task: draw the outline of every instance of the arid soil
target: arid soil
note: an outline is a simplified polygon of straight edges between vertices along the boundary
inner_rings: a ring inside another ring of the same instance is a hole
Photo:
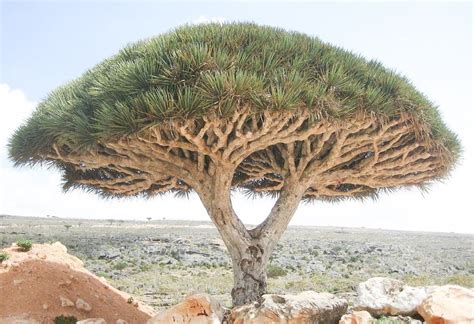
[[[173,221],[154,220],[144,221],[91,220],[26,217],[0,216],[0,247],[6,247],[20,239],[29,239],[36,243],[45,243],[59,241],[68,248],[68,252],[83,260],[87,269],[99,276],[106,278],[111,284],[145,302],[158,310],[176,304],[191,292],[202,292],[211,294],[224,304],[230,305],[230,291],[232,287],[232,273],[230,259],[216,230],[210,222]],[[327,291],[347,298],[351,304],[356,284],[374,276],[382,276],[401,279],[410,285],[445,284],[451,283],[474,288],[474,235],[447,233],[428,233],[346,228],[312,227],[289,227],[272,257],[268,271],[270,293],[297,293],[304,290]]]
[[[5,323],[4,315],[24,316],[29,319],[33,319],[42,323],[52,323],[57,315],[74,316],[78,319],[101,317],[111,323],[121,320],[131,323],[135,321],[144,322],[154,314],[153,310],[144,305],[134,302],[129,295],[117,290],[86,270],[80,260],[68,254],[65,247],[58,242],[51,244],[33,244],[30,251],[23,251],[15,246],[2,250],[8,254],[9,258],[0,264],[0,323]]]

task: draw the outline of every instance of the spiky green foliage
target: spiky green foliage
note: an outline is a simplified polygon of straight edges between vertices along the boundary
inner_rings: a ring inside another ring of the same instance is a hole
[[[361,110],[385,116],[395,116],[403,112],[411,112],[427,125],[434,138],[438,139],[457,157],[461,148],[455,135],[446,128],[435,106],[413,87],[407,79],[385,68],[381,64],[304,34],[245,23],[185,26],[162,35],[129,45],[113,56],[86,72],[79,78],[57,89],[41,102],[32,117],[14,133],[9,144],[11,158],[18,164],[41,162],[40,154],[49,151],[53,143],[65,144],[72,150],[79,151],[93,146],[100,142],[120,137],[169,119],[199,117],[213,110],[224,117],[237,108],[246,105],[256,112],[266,109],[283,110],[309,108],[319,117],[345,118]]]
[[[0,263],[9,259],[9,257],[8,253],[2,251],[1,253],[0,251]]]
[[[30,240],[18,240],[16,243],[20,251],[26,252],[30,250],[31,250],[32,246],[32,241]]]

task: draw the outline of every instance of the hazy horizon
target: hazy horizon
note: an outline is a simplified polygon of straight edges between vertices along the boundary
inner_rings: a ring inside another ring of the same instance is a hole
[[[0,217],[25,218],[35,218],[55,220],[66,221],[68,220],[73,221],[93,221],[108,222],[112,220],[113,222],[112,227],[115,223],[126,222],[135,222],[152,225],[157,222],[183,222],[208,223],[217,230],[210,218],[206,220],[192,219],[175,219],[171,218],[159,219],[158,218],[149,220],[147,219],[131,219],[97,218],[63,217],[56,215],[37,216],[31,215],[18,215],[0,214]],[[460,232],[433,231],[413,230],[408,229],[404,230],[396,229],[389,229],[369,227],[346,226],[326,225],[305,225],[291,224],[287,227],[321,228],[339,230],[361,230],[378,231],[399,232],[422,233],[428,233],[451,234],[465,236],[472,236],[474,239],[474,233]],[[259,224],[248,223],[244,223],[245,226],[255,226]]]

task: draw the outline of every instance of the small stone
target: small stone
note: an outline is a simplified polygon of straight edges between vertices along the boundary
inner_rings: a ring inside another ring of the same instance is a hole
[[[13,285],[16,286],[20,285],[24,280],[20,279],[16,279],[14,280],[13,281]]]
[[[47,259],[47,255],[45,253],[39,252],[35,254],[37,255],[36,256],[40,259],[45,260]]]
[[[119,318],[116,322],[116,324],[128,324],[128,322],[124,320],[120,319]]]
[[[40,322],[36,321],[37,320],[25,318],[26,314],[25,316],[16,316],[0,317],[0,323],[5,324],[9,323],[16,324],[40,324]]]
[[[91,311],[92,309],[92,308],[87,302],[80,298],[79,297],[76,301],[76,308],[79,310],[83,310],[87,312]]]
[[[374,318],[366,311],[354,311],[353,313],[344,315],[341,319],[340,318],[339,324],[371,324],[374,320]]]
[[[65,281],[59,282],[58,286],[59,285],[61,287],[63,287],[71,285],[73,283],[69,280],[67,280]]]
[[[74,303],[69,299],[62,296],[60,296],[61,306],[64,307],[70,307],[74,306]]]
[[[47,304],[43,304],[42,307],[44,310],[48,310],[49,306]]]
[[[76,324],[107,324],[107,322],[102,318],[88,318],[90,319],[86,319],[78,321]]]

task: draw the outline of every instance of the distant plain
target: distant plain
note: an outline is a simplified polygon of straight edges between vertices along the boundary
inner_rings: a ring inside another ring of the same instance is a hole
[[[83,260],[87,269],[99,276],[105,277],[114,286],[135,296],[158,310],[177,303],[192,292],[205,292],[214,296],[225,305],[229,306],[231,301],[230,295],[233,279],[230,259],[216,229],[211,222],[163,220],[135,221],[74,219],[53,217],[23,217],[0,215],[0,248],[6,247],[20,239],[28,239],[36,243],[60,242],[67,246],[69,252]],[[354,302],[356,284],[372,277],[381,276],[401,279],[410,285],[457,284],[468,287],[474,287],[474,235],[449,233],[409,232],[353,228],[315,227],[300,227],[290,226],[272,256],[268,270],[269,284],[268,291],[278,293],[297,293],[305,290],[326,291],[348,298],[350,303]]]

